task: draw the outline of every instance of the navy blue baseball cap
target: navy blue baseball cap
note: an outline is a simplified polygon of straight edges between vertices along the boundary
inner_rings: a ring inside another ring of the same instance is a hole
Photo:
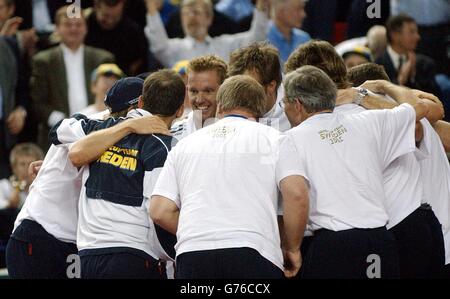
[[[110,108],[112,114],[113,113],[118,112],[138,103],[139,98],[142,94],[144,82],[145,81],[141,79],[136,77],[130,77],[118,80],[109,90],[104,101],[105,105]]]

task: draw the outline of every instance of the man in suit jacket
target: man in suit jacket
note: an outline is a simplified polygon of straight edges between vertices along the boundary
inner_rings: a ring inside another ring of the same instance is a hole
[[[13,50],[11,48],[6,38],[0,36],[0,141],[0,179],[9,175],[9,165],[8,161],[9,157],[9,151],[13,145],[14,142],[13,137],[10,133],[7,123],[8,116],[15,106],[15,90],[18,76],[17,71],[17,65]]]
[[[387,50],[381,57],[376,60],[377,64],[383,65],[388,75],[393,83],[429,92],[439,96],[440,94],[440,89],[435,79],[436,74],[435,63],[432,59],[426,56],[415,53],[420,37],[417,25],[414,19],[406,15],[400,15],[390,17],[386,25],[388,44]]]
[[[20,101],[24,98],[15,97],[19,78],[16,53],[14,47],[15,40],[9,37],[0,36],[0,179],[9,176],[10,172],[9,165],[9,152],[16,142],[17,136],[22,130],[25,123],[26,111],[24,108],[25,103]]]
[[[90,91],[90,77],[93,70],[100,64],[114,62],[114,56],[109,52],[96,48],[84,46],[84,40],[87,33],[86,21],[83,16],[79,18],[69,18],[67,14],[67,7],[63,7],[58,10],[55,18],[56,26],[56,33],[61,37],[61,45],[41,52],[33,58],[31,82],[31,93],[32,107],[39,124],[38,144],[44,149],[48,149],[48,129],[64,118],[79,111],[95,101]]]
[[[34,24],[33,11],[39,15],[40,15],[42,21],[43,14],[47,14],[49,24],[53,24],[55,21],[54,17],[58,9],[66,5],[70,2],[59,0],[15,0],[16,11],[16,15],[23,18],[23,22],[21,25],[21,29],[28,29],[37,26]],[[84,8],[88,7],[91,4],[90,1],[80,1],[81,7]],[[73,3],[76,1],[70,1]]]

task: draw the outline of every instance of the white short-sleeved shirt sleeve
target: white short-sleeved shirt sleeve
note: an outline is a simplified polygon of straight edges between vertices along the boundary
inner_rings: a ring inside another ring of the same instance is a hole
[[[424,191],[427,201],[431,205],[436,216],[442,226],[445,246],[445,264],[450,264],[450,178],[450,166],[442,143],[437,133],[428,121],[424,120],[422,123],[424,131],[424,137],[420,144],[420,148],[430,153],[427,158],[420,161],[421,175],[420,177],[423,183]]]
[[[176,178],[176,171],[174,161],[175,156],[176,152],[176,148],[170,152],[166,161],[153,190],[153,195],[158,195],[163,196],[173,201],[179,209],[181,206],[181,201],[180,203],[178,184]]]
[[[389,216],[389,222],[386,228],[390,229],[396,225],[418,208],[423,200],[423,190],[420,178],[419,160],[424,158],[429,154],[421,150],[416,149],[415,153],[409,153],[397,158],[383,170],[383,175],[384,189],[386,196],[386,202],[385,206]],[[339,113],[348,115],[361,113],[367,111],[360,106],[353,104],[345,104],[335,108],[334,113]],[[421,119],[421,122],[426,121]]]
[[[146,171],[144,175],[144,180],[143,193],[144,197],[149,198],[151,197],[152,193],[162,169],[163,168],[156,168],[151,171]]]
[[[283,263],[277,219],[278,182],[289,175],[303,175],[295,161],[295,155],[288,157],[286,153],[294,152],[289,142],[280,137],[280,132],[267,126],[235,116],[229,116],[182,139],[169,154],[152,194],[163,196],[174,201],[180,209],[176,248],[177,256],[186,252],[220,249],[249,247],[257,250],[260,254],[282,270]]]
[[[405,154],[415,152],[415,111],[410,105],[405,104],[391,110],[365,111],[357,114],[345,115],[339,113],[329,114],[325,113],[316,115],[306,120],[299,126],[287,132],[294,142],[310,185],[310,223],[313,230],[324,228],[337,231],[355,228],[373,228],[385,226],[388,220],[388,216],[384,205],[385,201],[385,195],[383,185],[383,170],[395,159]]]
[[[415,123],[416,113],[412,106],[408,104],[403,104],[393,109],[383,110],[377,110],[378,118],[378,125],[380,128],[380,152],[382,153],[383,165],[386,167],[397,158],[407,153],[415,151],[415,129],[416,121]]]
[[[304,169],[299,160],[299,155],[291,138],[291,137],[285,135],[280,137],[279,150],[279,157],[276,166],[276,179],[279,189],[280,187],[280,182],[285,178],[298,175],[303,177],[307,179]]]

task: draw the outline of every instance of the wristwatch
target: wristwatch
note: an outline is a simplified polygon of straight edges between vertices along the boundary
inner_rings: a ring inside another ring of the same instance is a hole
[[[361,105],[362,102],[366,96],[368,96],[369,93],[367,89],[360,87],[357,88],[358,93],[354,101],[353,102],[358,105]]]

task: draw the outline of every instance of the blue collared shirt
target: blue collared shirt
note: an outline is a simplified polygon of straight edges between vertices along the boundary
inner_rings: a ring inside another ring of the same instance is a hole
[[[291,41],[286,40],[282,33],[281,33],[273,22],[270,22],[267,37],[270,43],[274,45],[279,50],[280,54],[280,58],[282,65],[287,60],[289,56],[298,46],[311,40],[310,35],[306,32],[302,30],[295,28],[291,29]]]
[[[416,20],[417,24],[424,26],[433,26],[446,24],[450,23],[450,0],[405,0],[392,0],[391,3],[391,11],[392,15],[396,15],[402,13],[408,14]]]
[[[250,16],[253,12],[254,6],[250,0],[221,0],[216,4],[215,8],[219,11],[227,16],[233,20],[233,21],[238,22],[244,18]]]

